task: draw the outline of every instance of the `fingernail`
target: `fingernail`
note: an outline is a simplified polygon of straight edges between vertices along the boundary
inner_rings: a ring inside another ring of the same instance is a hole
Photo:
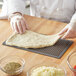
[[[14,32],[17,33],[18,35],[18,32]]]
[[[62,33],[57,33],[60,35],[62,35]]]
[[[63,36],[61,39],[65,39]]]
[[[25,32],[26,31],[23,31],[23,35]]]
[[[27,30],[31,29],[29,28],[28,26]]]
[[[19,33],[22,34],[22,32]]]
[[[26,29],[29,30],[29,27],[27,25]]]

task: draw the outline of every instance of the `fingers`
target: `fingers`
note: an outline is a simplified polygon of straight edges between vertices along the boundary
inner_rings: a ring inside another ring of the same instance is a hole
[[[58,34],[60,35],[65,34],[63,33],[67,32],[68,28],[66,27]]]
[[[23,32],[23,30],[22,25],[20,21],[17,21],[17,26],[20,34],[24,33]]]
[[[19,28],[18,30],[17,22],[15,22],[14,25],[15,32],[19,33]]]
[[[68,30],[62,38],[63,39],[70,37],[70,30]]]
[[[24,21],[21,21],[22,28],[23,30],[23,34],[26,30],[26,25]]]
[[[14,22],[11,22],[11,26],[13,30],[17,33],[21,34],[25,32],[26,30],[26,23],[25,25],[24,21],[15,21],[17,22],[12,23]]]
[[[76,32],[75,29],[69,24],[58,34],[61,35],[64,34],[63,36],[62,39],[66,39],[66,38],[75,38],[76,37]],[[64,34],[65,33],[65,34]]]
[[[16,33],[23,34],[28,28],[29,30],[27,23],[26,23],[24,18],[21,16],[19,17],[18,15],[17,17],[13,17],[11,20],[10,25],[11,23],[12,31],[13,29]]]
[[[15,30],[14,29],[13,22],[10,22],[11,27],[14,32]]]
[[[22,21],[18,21],[17,25],[19,30],[19,33],[22,34],[27,30],[28,30],[28,26],[25,22],[24,20],[20,20]]]
[[[25,23],[27,31],[28,29],[29,31],[29,28],[27,24],[28,23]]]
[[[23,20],[27,30],[29,30],[28,24],[27,23],[23,17]]]

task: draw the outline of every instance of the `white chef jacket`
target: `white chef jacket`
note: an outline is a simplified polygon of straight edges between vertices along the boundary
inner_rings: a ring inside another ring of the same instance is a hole
[[[76,12],[75,14],[76,10],[76,0],[30,0],[30,4],[31,8],[30,6],[30,12],[31,16],[43,17],[43,18],[56,20],[64,22],[70,22],[70,20],[73,21],[75,20],[76,22]],[[8,7],[2,12],[5,12],[6,10],[6,16],[10,15],[10,14],[15,12],[19,12],[23,14],[24,14],[26,9],[25,8],[25,1],[27,0],[4,0],[4,6]]]

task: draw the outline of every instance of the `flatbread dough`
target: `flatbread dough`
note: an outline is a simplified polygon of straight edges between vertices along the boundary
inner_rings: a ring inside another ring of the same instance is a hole
[[[58,34],[52,35],[45,35],[41,34],[31,31],[27,30],[24,34],[20,35],[22,34],[15,34],[10,37],[6,42],[7,45],[18,46],[18,47],[29,48],[40,48],[54,45],[58,40],[60,37]]]

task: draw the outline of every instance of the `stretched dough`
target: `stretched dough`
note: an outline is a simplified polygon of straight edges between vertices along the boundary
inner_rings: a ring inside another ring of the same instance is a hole
[[[24,34],[20,35],[22,34],[15,34],[10,37],[6,42],[7,45],[11,45],[25,48],[40,48],[54,45],[58,40],[60,37],[58,34],[52,35],[45,35],[41,34],[31,31],[27,30]]]

